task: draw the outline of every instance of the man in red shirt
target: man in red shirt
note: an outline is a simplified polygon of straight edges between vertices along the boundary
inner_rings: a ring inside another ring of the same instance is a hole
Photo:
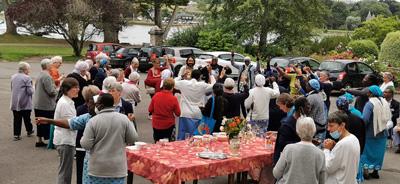
[[[167,138],[171,141],[175,140],[175,137],[173,133],[175,129],[175,117],[180,116],[181,112],[179,104],[177,99],[172,92],[174,88],[175,82],[172,78],[170,78],[163,81],[163,89],[159,92],[154,95],[152,99],[148,109],[151,114],[152,112],[152,117],[153,137],[155,142],[163,138]]]

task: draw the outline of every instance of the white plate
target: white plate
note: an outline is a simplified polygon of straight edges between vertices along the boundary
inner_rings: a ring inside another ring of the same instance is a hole
[[[148,144],[144,142],[135,142],[135,146],[136,145],[142,146]]]
[[[136,146],[127,146],[126,148],[130,150],[138,150],[138,147]]]

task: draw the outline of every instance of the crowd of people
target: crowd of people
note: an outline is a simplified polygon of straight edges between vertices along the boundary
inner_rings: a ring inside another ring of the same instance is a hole
[[[149,118],[152,124],[154,142],[164,139],[174,140],[184,140],[187,136],[199,133],[199,126],[205,118],[213,120],[211,124],[207,124],[207,133],[219,132],[224,118],[242,117],[247,119],[252,126],[257,128],[258,136],[270,131],[278,131],[274,152],[274,166],[273,173],[277,183],[333,183],[354,184],[365,179],[379,178],[379,172],[382,168],[388,137],[391,145],[399,146],[397,153],[400,153],[400,142],[399,103],[394,98],[394,77],[389,73],[383,73],[383,84],[375,74],[367,74],[363,80],[364,89],[341,89],[342,95],[336,101],[337,111],[330,112],[331,103],[330,98],[334,83],[330,81],[328,72],[316,72],[305,66],[292,66],[288,69],[268,65],[262,69],[258,58],[256,66],[252,65],[249,58],[245,58],[242,65],[234,61],[232,52],[231,65],[240,71],[237,81],[229,77],[232,70],[228,67],[220,66],[216,57],[206,66],[197,65],[195,57],[188,57],[186,63],[175,77],[170,57],[165,56],[163,64],[155,57],[144,81],[144,89],[152,100],[148,106]],[[138,138],[135,116],[135,108],[142,101],[138,60],[135,57],[126,69],[112,69],[108,66],[110,58],[101,52],[94,60],[80,60],[75,63],[74,69],[69,75],[60,74],[59,69],[62,65],[62,58],[58,56],[40,61],[42,71],[33,83],[30,74],[30,64],[23,62],[19,63],[17,73],[11,77],[11,108],[14,118],[14,141],[21,140],[21,127],[23,118],[28,137],[35,132],[30,118],[33,109],[37,127],[37,135],[36,147],[56,148],[59,155],[59,163],[57,184],[71,184],[74,155],[76,159],[77,183],[124,183],[127,167],[125,152],[125,146],[134,143]]]

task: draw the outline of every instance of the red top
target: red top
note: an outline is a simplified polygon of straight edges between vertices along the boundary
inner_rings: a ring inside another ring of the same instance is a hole
[[[157,69],[151,68],[148,71],[148,72],[147,76],[144,82],[145,82],[145,85],[156,88],[155,89],[155,92],[157,92],[161,91],[160,85],[161,83],[161,72],[165,69],[166,69],[165,67],[161,67]]]
[[[152,124],[153,128],[158,129],[167,129],[171,127],[171,126],[175,124],[175,116],[180,116],[181,112],[179,105],[178,100],[173,94],[171,91],[166,90],[162,90],[154,95],[152,99],[148,109],[152,114]]]

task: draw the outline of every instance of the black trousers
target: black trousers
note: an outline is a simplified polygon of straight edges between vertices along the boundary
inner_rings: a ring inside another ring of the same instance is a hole
[[[245,106],[244,101],[241,103],[241,108],[244,119],[245,118],[247,117],[247,110]]]
[[[175,130],[175,125],[171,126],[170,128],[166,129],[157,129],[153,128],[153,137],[155,142],[159,141],[161,139],[167,138],[170,140],[168,141],[173,141],[174,139],[172,135],[173,135],[173,131]]]
[[[14,132],[14,136],[20,136],[21,134],[22,123],[22,119],[24,120],[25,128],[27,132],[29,132],[33,131],[33,127],[31,123],[31,117],[30,119],[31,111],[32,110],[23,110],[19,111],[13,111],[13,116],[14,118],[13,123],[14,127],[13,128]]]
[[[49,139],[50,131],[50,125],[47,125],[43,124],[41,125],[37,125],[37,137],[43,137],[43,139],[47,140]],[[54,117],[54,111],[48,111],[44,110],[34,109],[35,118],[36,117],[43,117],[53,119]]]
[[[82,184],[82,177],[84,161],[85,156],[86,152],[84,151],[82,151],[76,150],[76,155],[75,153],[76,161],[76,170],[77,184]]]

